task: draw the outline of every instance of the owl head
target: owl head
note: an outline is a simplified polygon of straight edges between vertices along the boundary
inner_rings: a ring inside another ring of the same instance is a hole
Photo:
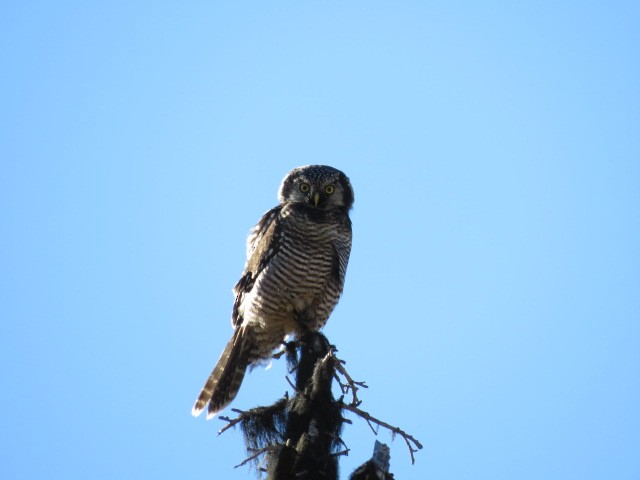
[[[354,194],[348,177],[341,171],[329,166],[321,165],[311,165],[295,168],[284,178],[279,191],[279,200],[281,204],[290,203],[301,203],[315,209],[326,210],[339,208],[348,210],[352,207],[354,200]]]

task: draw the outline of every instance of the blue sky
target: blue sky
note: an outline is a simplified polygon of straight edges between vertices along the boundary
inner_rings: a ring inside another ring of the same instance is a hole
[[[414,434],[425,445],[412,467],[404,443],[382,431],[377,439],[392,445],[391,471],[399,478],[496,479],[638,479],[640,475],[640,70],[640,9],[635,2],[385,2],[381,1],[181,2],[36,2],[5,3],[0,18],[0,273],[2,394],[0,398],[0,477],[10,479],[254,478],[248,468],[232,469],[245,457],[239,431],[215,436],[222,422],[191,418],[191,405],[230,334],[231,289],[243,269],[245,234],[274,203],[280,181],[293,166],[326,163],[346,171],[355,187],[354,242],[344,295],[325,330],[354,377],[370,384],[362,393],[363,409]],[[272,402],[287,390],[283,361],[268,370],[258,369],[248,376],[233,406],[247,408]],[[342,460],[342,478],[370,456],[375,436],[356,418],[344,433],[352,454]]]

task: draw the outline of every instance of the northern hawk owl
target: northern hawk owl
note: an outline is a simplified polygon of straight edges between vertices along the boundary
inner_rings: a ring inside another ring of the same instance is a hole
[[[208,419],[230,403],[236,396],[248,366],[269,359],[275,349],[281,345],[287,335],[300,335],[309,330],[317,331],[324,326],[342,293],[352,240],[351,222],[348,214],[354,202],[354,194],[349,179],[343,172],[329,166],[312,165],[295,168],[284,178],[279,191],[279,205],[266,212],[250,233],[247,240],[247,258],[243,274],[233,289],[235,297],[232,313],[233,335],[204,386],[192,409],[192,414],[196,416],[208,405]]]

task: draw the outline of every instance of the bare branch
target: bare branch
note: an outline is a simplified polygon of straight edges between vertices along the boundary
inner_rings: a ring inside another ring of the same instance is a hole
[[[240,409],[232,408],[232,411],[238,414],[237,418],[232,419],[226,416],[220,416],[219,419],[228,422],[225,426],[218,431],[218,435],[220,435],[229,429],[233,427],[242,421],[246,418],[246,413]]]
[[[342,456],[348,456],[350,451],[350,449],[346,448],[348,449],[346,449],[342,451],[331,454],[331,455],[335,457]]]
[[[423,448],[422,444],[416,439],[399,428],[391,425],[374,417],[367,412],[364,411],[353,405],[347,405],[343,405],[343,409],[354,413],[364,419],[368,422],[372,422],[391,431],[392,435],[396,434],[402,437],[409,448],[412,464],[415,463],[414,453]],[[374,429],[374,433],[378,433]]]
[[[235,466],[234,467],[234,468],[238,468],[247,464],[252,461],[256,459],[261,455],[265,453],[271,449],[278,447],[275,445],[271,444],[257,450],[250,450],[254,452],[253,453],[239,464]]]
[[[335,377],[340,387],[343,394],[347,394],[350,390],[352,394],[352,400],[350,404],[357,407],[362,403],[357,396],[357,391],[361,388],[367,388],[369,387],[363,382],[354,381],[347,371],[344,366],[345,362],[336,357],[333,353],[335,369],[345,378],[346,383],[340,380],[339,376],[336,373]]]
[[[287,381],[296,394],[308,399],[309,397],[302,391],[298,389],[288,376],[285,376],[286,381]]]
[[[339,442],[344,447],[347,452],[349,451],[349,447],[348,446],[338,435],[333,435],[335,434],[328,433],[329,436]]]
[[[342,422],[350,425],[353,424],[352,420],[349,419],[345,417],[341,417],[341,420]]]
[[[374,428],[372,424],[370,419],[366,418],[365,419],[368,425],[374,434],[375,435],[379,434],[378,433],[378,429]]]

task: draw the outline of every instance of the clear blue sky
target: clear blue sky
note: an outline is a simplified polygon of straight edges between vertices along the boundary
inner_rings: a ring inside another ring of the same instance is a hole
[[[346,171],[355,187],[354,243],[344,296],[325,329],[354,377],[369,382],[362,408],[413,433],[425,445],[413,467],[402,439],[393,440],[391,469],[399,479],[640,479],[640,8],[636,2],[430,2],[426,1],[5,2],[0,17],[0,317],[0,477],[4,479],[248,479],[254,472],[232,468],[245,457],[239,431],[216,436],[221,421],[190,417],[192,403],[230,334],[231,289],[243,269],[245,234],[274,202],[280,181],[291,168],[310,163],[327,163]],[[272,402],[287,390],[282,361],[269,370],[258,369],[248,376],[234,406],[242,409]],[[371,454],[375,436],[356,418],[343,437],[353,451],[342,462],[343,479]]]

